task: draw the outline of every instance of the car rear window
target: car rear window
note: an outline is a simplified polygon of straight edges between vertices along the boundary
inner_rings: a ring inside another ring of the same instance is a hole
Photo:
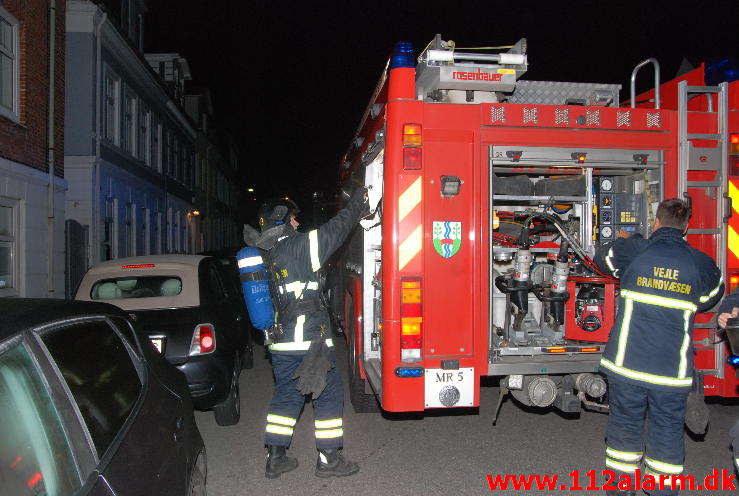
[[[142,298],[168,296],[175,296],[181,293],[182,289],[182,282],[179,277],[171,276],[144,276],[132,277],[102,279],[94,283],[91,289],[90,296],[91,300],[105,300],[135,298]]]

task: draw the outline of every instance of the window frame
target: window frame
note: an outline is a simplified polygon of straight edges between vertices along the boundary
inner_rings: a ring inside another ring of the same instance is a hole
[[[42,371],[43,380],[51,386],[50,393],[55,404],[59,404],[58,408],[64,408],[67,416],[64,420],[65,425],[71,425],[77,435],[82,435],[85,441],[84,446],[78,441],[72,450],[75,457],[79,451],[80,461],[87,462],[78,464],[83,483],[98,466],[103,466],[108,463],[131,428],[143,405],[149,388],[149,377],[139,342],[132,343],[129,337],[121,331],[115,321],[106,315],[85,315],[80,317],[67,318],[48,323],[33,330],[27,341],[34,357]],[[105,322],[123,343],[135,368],[141,383],[138,397],[133,404],[127,417],[106,449],[104,453],[98,453],[88,427],[72,393],[67,384],[58,365],[42,339],[45,334],[62,330],[67,327],[98,322]],[[82,438],[75,437],[75,441]]]
[[[121,78],[106,64],[103,78],[102,105],[102,121],[103,137],[107,142],[120,147],[121,139]]]
[[[12,232],[8,235],[4,235],[0,234],[0,242],[9,243],[11,247],[11,260],[10,264],[12,286],[0,288],[0,297],[7,297],[18,296],[20,293],[20,285],[21,277],[20,272],[21,268],[20,259],[22,255],[22,251],[20,248],[21,241],[20,224],[20,201],[4,197],[0,197],[0,206],[10,208],[11,210],[11,226]]]
[[[0,46],[0,56],[8,57],[11,61],[12,67],[11,107],[9,108],[0,103],[0,116],[7,118],[15,122],[20,122],[20,22],[6,9],[0,4],[0,19],[2,19],[10,25],[11,33],[12,53]]]
[[[126,84],[123,89],[122,107],[121,116],[121,148],[135,158],[138,156],[137,146],[138,142],[138,98],[136,93],[130,86]]]

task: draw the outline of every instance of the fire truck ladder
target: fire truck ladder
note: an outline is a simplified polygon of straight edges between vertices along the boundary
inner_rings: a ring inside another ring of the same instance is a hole
[[[681,81],[678,87],[679,159],[678,191],[687,201],[691,202],[691,190],[704,189],[706,196],[716,199],[715,228],[689,229],[688,235],[708,236],[715,246],[716,262],[719,268],[724,269],[726,265],[727,235],[727,225],[731,212],[726,185],[728,162],[728,83],[722,83],[718,86],[688,86],[686,81]],[[700,97],[701,93],[707,97],[707,113],[715,115],[717,121],[714,129],[718,132],[709,134],[699,133],[689,133],[688,123],[691,112],[687,111],[690,98]],[[721,347],[724,343],[716,343],[716,370],[703,370],[704,374],[723,376],[723,367],[722,363],[723,353]],[[713,179],[697,181],[689,178],[692,171],[714,172]],[[709,323],[694,323],[694,328],[712,328],[716,325]],[[695,141],[714,142],[713,146],[695,146]],[[719,108],[714,112],[714,94]]]

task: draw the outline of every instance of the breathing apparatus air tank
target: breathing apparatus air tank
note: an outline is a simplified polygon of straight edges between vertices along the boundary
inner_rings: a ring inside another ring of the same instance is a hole
[[[236,255],[244,298],[252,325],[257,329],[264,331],[271,328],[275,322],[275,313],[269,287],[267,272],[259,249],[248,246],[239,251]]]

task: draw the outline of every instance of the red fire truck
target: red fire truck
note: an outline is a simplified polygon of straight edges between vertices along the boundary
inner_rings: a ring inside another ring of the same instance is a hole
[[[523,80],[528,65],[525,39],[496,53],[460,48],[438,35],[416,59],[409,43],[399,43],[387,64],[340,167],[340,186],[346,194],[359,184],[368,186],[372,216],[364,220],[336,265],[338,274],[329,293],[348,337],[351,399],[356,411],[384,410],[398,412],[479,405],[481,377],[498,376],[502,398],[509,392],[524,405],[578,412],[583,408],[605,409],[607,385],[597,366],[615,316],[619,282],[600,273],[591,258],[599,245],[613,239],[619,229],[650,235],[657,204],[664,198],[683,197],[692,202],[693,214],[687,240],[710,255],[724,271],[729,292],[739,284],[739,145],[739,82],[724,82],[731,71],[706,65],[661,86],[658,61],[649,58],[633,69],[629,101],[620,104],[620,85]],[[715,313],[698,314],[693,337],[705,395],[739,397],[737,369],[727,362],[728,348],[712,322]],[[655,89],[635,96],[635,79],[644,66],[654,71]]]

